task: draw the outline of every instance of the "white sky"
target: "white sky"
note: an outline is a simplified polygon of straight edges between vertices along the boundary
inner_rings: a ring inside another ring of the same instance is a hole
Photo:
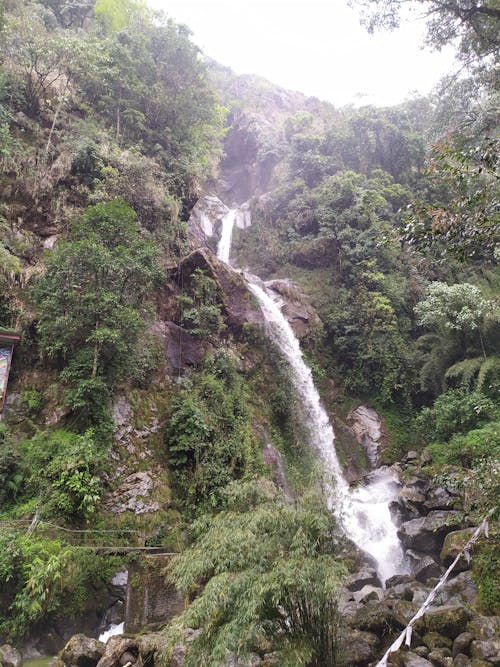
[[[329,101],[338,106],[351,103],[387,105],[399,103],[415,91],[426,94],[453,65],[452,48],[437,53],[421,49],[424,21],[415,19],[394,33],[378,33],[372,36],[359,24],[357,12],[347,6],[347,0],[149,0],[149,4],[164,11],[176,21],[187,24],[193,32],[193,41],[209,56],[240,74],[258,74],[281,86]]]

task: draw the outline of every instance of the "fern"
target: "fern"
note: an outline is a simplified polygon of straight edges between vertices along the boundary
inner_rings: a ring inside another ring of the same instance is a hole
[[[462,360],[454,364],[448,368],[445,374],[445,380],[449,386],[459,386],[469,391],[474,386],[476,378],[484,362],[484,357],[475,357]]]
[[[451,385],[468,390],[474,389],[483,392],[494,384],[499,382],[500,378],[500,356],[496,355],[487,358],[486,360],[482,357],[475,357],[462,360],[454,364],[447,369],[445,376],[447,382],[451,380]]]
[[[500,356],[496,355],[487,358],[483,363],[479,371],[477,381],[476,387],[479,392],[489,387],[484,387],[488,381],[490,387],[500,381]]]

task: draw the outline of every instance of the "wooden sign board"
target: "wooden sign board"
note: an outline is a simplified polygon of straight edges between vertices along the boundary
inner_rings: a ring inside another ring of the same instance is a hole
[[[0,332],[0,411],[3,409],[6,393],[11,364],[15,345],[20,341],[20,336],[13,333],[6,333]]]

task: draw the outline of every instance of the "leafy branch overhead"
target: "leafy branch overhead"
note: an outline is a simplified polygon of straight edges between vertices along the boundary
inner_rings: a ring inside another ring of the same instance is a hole
[[[351,5],[362,8],[362,20],[371,33],[379,28],[393,30],[410,14],[423,15],[427,20],[427,44],[436,49],[442,48],[445,44],[454,43],[458,45],[460,57],[466,61],[471,61],[497,55],[500,45],[500,9],[496,0],[351,0]]]

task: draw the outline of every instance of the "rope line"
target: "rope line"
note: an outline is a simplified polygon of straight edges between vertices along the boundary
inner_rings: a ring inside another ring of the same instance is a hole
[[[467,562],[470,562],[470,549],[484,531],[485,537],[489,536],[488,518],[494,513],[493,508],[485,517],[472,536],[448,568],[435,587],[431,591],[423,604],[409,622],[407,626],[388,649],[381,660],[377,663],[376,667],[387,667],[387,660],[391,653],[396,652],[402,645],[404,641],[408,647],[411,645],[411,640],[414,623],[423,615],[434,599],[438,591],[444,584],[462,556],[466,558]]]

